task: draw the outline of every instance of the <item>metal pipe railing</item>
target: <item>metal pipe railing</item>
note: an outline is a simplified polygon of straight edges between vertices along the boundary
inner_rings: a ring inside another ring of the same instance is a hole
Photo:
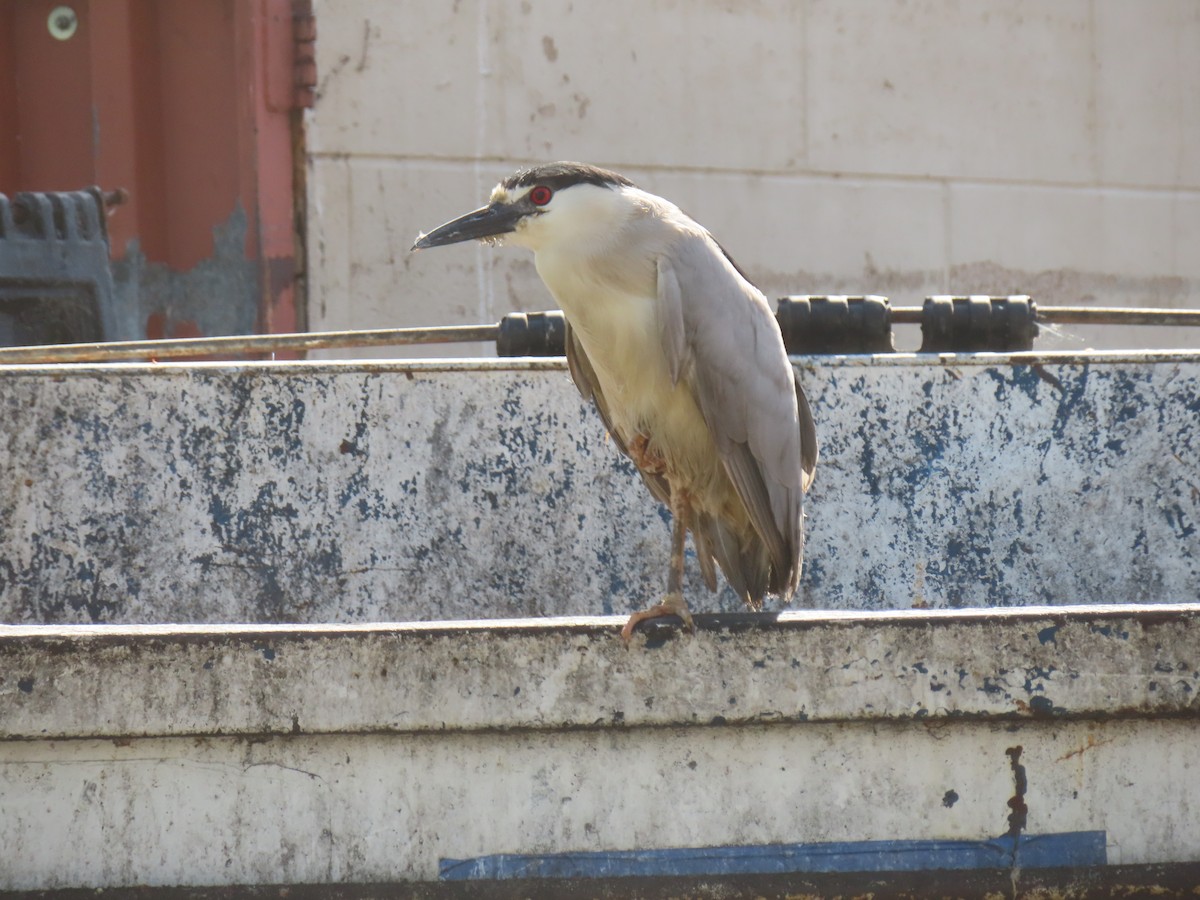
[[[0,365],[135,361],[206,357],[222,358],[327,349],[496,341],[502,327],[498,324],[382,329],[283,334],[24,346],[0,348]],[[1200,326],[1200,310],[1061,306],[1041,306],[1036,309],[1036,322],[1052,324]],[[892,324],[921,324],[924,307],[890,307],[890,316]]]
[[[148,360],[294,352],[319,349],[372,347],[443,343],[494,341],[499,333],[499,325],[474,325],[364,330],[244,336],[233,336],[29,346],[0,348],[0,364],[16,364]]]
[[[1048,324],[1129,325],[1164,326],[1200,326],[1200,310],[1179,310],[1159,308],[1082,307],[1078,306],[1039,306],[1036,312],[1036,322]],[[891,321],[895,324],[921,324],[924,307],[891,307]]]

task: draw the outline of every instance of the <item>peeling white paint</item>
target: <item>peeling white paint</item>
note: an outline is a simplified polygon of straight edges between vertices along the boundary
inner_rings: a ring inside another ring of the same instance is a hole
[[[668,521],[555,361],[482,363],[189,365],[9,368],[0,375],[0,412],[5,422],[0,489],[0,621],[17,622],[346,622],[626,613],[657,600],[666,579]],[[810,358],[798,362],[817,417],[822,456],[808,508],[808,546],[797,604],[829,610],[1081,602],[1178,602],[1200,597],[1200,358],[1185,354],[1047,356],[982,354],[940,357]],[[738,609],[732,593],[708,594],[689,559],[689,599],[695,610]]]
[[[1199,734],[1194,722],[1164,722],[1150,731],[1133,722],[1011,726],[977,723],[942,730],[870,724],[708,729],[389,737],[383,736],[135,741],[124,747],[105,741],[0,744],[0,836],[7,851],[0,886],[9,890],[73,886],[380,882],[436,879],[438,859],[499,852],[709,846],[736,838],[748,843],[907,835],[969,838],[1004,833],[1013,783],[1004,749],[1020,743],[1029,779],[1029,826],[1039,832],[1107,827],[1110,864],[1194,859],[1200,779],[1183,777]],[[961,798],[948,809],[942,799],[950,789]]]

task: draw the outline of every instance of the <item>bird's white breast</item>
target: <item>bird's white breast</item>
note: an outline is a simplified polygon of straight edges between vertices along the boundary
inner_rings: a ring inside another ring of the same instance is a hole
[[[662,456],[674,476],[688,482],[706,482],[715,477],[713,443],[686,379],[672,383],[656,317],[657,285],[654,263],[647,264],[640,283],[615,285],[583,260],[540,251],[536,257],[537,270],[565,313],[591,363],[608,405],[614,430],[630,446],[639,435],[650,440],[650,448]]]

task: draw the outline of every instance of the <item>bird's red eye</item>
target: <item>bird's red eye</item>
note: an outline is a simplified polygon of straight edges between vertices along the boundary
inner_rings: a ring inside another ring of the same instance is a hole
[[[553,193],[551,189],[543,185],[538,185],[533,188],[528,195],[531,202],[536,206],[544,206],[549,203],[552,197]]]

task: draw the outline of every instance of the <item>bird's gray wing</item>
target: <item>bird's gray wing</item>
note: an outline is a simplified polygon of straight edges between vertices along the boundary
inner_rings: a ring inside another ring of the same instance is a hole
[[[801,448],[802,488],[806,492],[810,489],[814,478],[819,455],[819,450],[814,421],[807,397],[800,382],[798,373],[793,370],[800,428]]]
[[[811,413],[787,357],[778,327],[763,295],[742,277],[707,232],[687,233],[658,257],[658,316],[661,343],[673,376],[686,382],[693,392],[725,468],[767,552],[771,567],[768,589],[789,597],[798,583],[803,549],[802,497],[815,469],[817,450]],[[761,580],[745,570],[742,580],[749,586]],[[751,603],[761,599],[761,589],[750,588]]]
[[[814,477],[819,454],[815,426],[807,398],[796,373],[795,378],[795,387],[801,433],[801,463],[804,480],[803,486],[805,493],[810,488]],[[752,286],[748,276],[719,242],[712,238],[713,243],[717,246],[729,264],[743,281]]]

